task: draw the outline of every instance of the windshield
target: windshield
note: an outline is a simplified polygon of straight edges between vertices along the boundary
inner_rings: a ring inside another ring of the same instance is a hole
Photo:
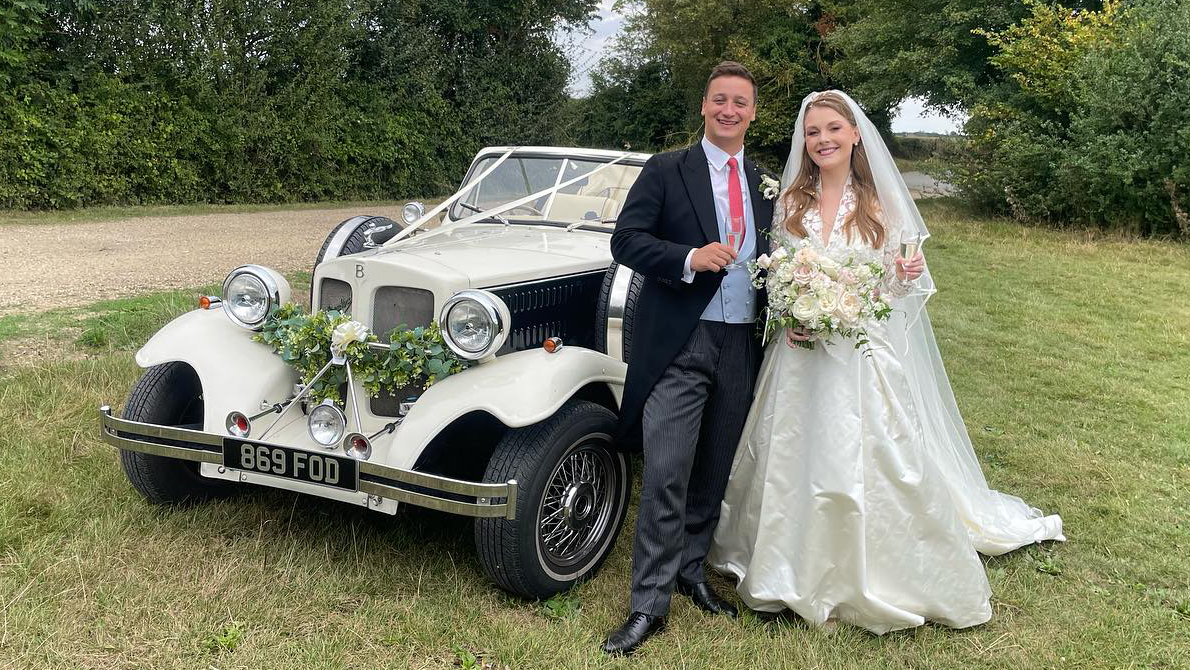
[[[564,188],[503,212],[509,220],[592,224],[613,227],[629,189],[642,169],[638,166],[617,163]],[[480,182],[467,181],[462,188],[466,191],[450,210],[450,219],[459,220],[480,211],[485,211],[588,173],[602,165],[605,161],[553,157],[511,156]],[[479,175],[497,160],[498,156],[489,156],[478,161],[470,171],[470,175]]]

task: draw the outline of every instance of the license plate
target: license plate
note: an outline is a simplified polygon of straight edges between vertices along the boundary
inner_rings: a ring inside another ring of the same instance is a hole
[[[246,441],[234,438],[223,438],[223,463],[225,467],[246,471],[254,472],[352,491],[358,491],[358,462],[354,459],[279,446]]]

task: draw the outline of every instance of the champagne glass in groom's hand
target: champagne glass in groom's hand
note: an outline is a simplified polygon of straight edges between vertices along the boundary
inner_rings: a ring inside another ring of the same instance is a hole
[[[744,222],[740,219],[733,222],[733,225],[726,231],[727,246],[734,251],[736,255],[732,262],[726,265],[725,269],[730,271],[744,267],[744,263],[740,261],[739,255],[742,251],[745,234]]]

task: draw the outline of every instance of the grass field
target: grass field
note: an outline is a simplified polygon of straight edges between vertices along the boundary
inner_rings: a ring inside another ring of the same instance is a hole
[[[28,336],[56,337],[45,324],[86,322],[58,341],[61,356],[0,367],[0,568],[0,668],[790,668],[1190,668],[1190,246],[1028,228],[972,218],[945,201],[922,206],[935,236],[925,248],[941,292],[931,301],[931,315],[966,422],[991,485],[1064,517],[1069,541],[985,560],[994,594],[994,619],[985,625],[961,632],[933,626],[878,637],[843,626],[830,636],[790,618],[728,620],[705,615],[676,598],[669,629],[631,659],[608,659],[596,649],[604,634],[627,614],[631,525],[597,578],[547,603],[521,602],[488,585],[475,559],[468,521],[406,508],[396,519],[277,491],[259,490],[218,503],[182,508],[150,508],[126,483],[115,451],[97,440],[96,406],[121,403],[138,375],[131,353],[150,332],[190,304],[186,293],[139,298],[71,313],[0,320],[0,347]]]

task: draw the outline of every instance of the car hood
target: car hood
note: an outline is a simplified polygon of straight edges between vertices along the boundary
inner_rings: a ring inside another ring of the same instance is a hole
[[[424,271],[435,265],[444,274],[466,277],[471,288],[479,288],[565,275],[606,268],[611,262],[610,233],[580,230],[567,232],[564,228],[547,226],[486,224],[467,224],[442,231],[432,231],[362,255],[373,261],[421,267]]]

